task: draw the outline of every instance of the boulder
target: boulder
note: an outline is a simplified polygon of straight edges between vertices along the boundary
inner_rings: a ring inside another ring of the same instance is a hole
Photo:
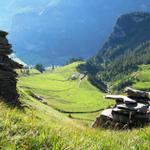
[[[109,127],[114,129],[115,128],[116,130],[116,127],[120,129],[126,129],[134,127],[141,127],[145,124],[150,122],[150,111],[149,94],[148,92],[141,91],[130,88],[128,88],[124,91],[127,93],[127,96],[121,95],[107,95],[106,98],[107,99],[116,101],[116,105],[113,107],[109,109],[104,110],[100,115],[101,116],[97,117],[95,122],[94,122],[92,127],[94,128],[99,127],[103,127],[107,128]]]
[[[122,109],[129,111],[135,111],[141,113],[146,113],[149,107],[148,105],[139,103],[137,105],[133,106],[132,105],[120,104],[116,106],[117,108]]]
[[[126,96],[118,95],[107,95],[106,98],[107,99],[117,100],[117,102],[123,102],[127,104],[133,104],[138,103],[136,101]]]
[[[150,93],[143,91],[133,89],[129,87],[128,86],[125,90],[125,92],[129,97],[140,98],[144,98],[149,99],[149,95]]]
[[[112,111],[112,109],[108,109],[104,110],[101,114],[101,116],[98,116],[95,121],[92,125],[92,128],[97,128],[101,126],[107,126],[106,123],[107,125],[106,121],[109,121],[107,120],[112,121],[113,120]]]
[[[70,79],[72,80],[76,80],[80,77],[80,73],[73,73],[75,74],[71,75]]]

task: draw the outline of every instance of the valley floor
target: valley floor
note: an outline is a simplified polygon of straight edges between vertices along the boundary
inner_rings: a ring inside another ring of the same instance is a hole
[[[13,150],[14,149],[41,149],[64,150],[96,150],[105,149],[111,150],[144,149],[150,149],[150,127],[148,126],[142,129],[137,129],[125,131],[118,131],[99,129],[91,129],[90,126],[93,121],[100,112],[101,109],[104,109],[113,104],[112,103],[104,99],[104,94],[90,84],[86,78],[81,81],[79,77],[77,80],[71,80],[70,78],[73,74],[77,73],[76,67],[79,63],[75,63],[70,65],[55,69],[54,71],[49,71],[43,74],[36,74],[24,77],[19,78],[18,88],[20,93],[20,99],[25,109],[14,108],[10,107],[5,104],[1,102],[0,105],[0,131],[0,148]],[[35,95],[43,99],[43,100],[48,103],[44,104],[35,98]],[[141,73],[140,71],[138,77],[140,78]],[[150,78],[146,77],[145,82]],[[138,82],[134,86],[138,87]]]
[[[74,63],[72,64],[58,68],[52,71],[46,71],[48,72],[42,74],[32,75],[25,77],[21,77],[19,80],[18,87],[25,90],[29,95],[31,95],[35,94],[43,98],[47,102],[49,106],[58,111],[63,113],[63,115],[70,116],[71,118],[76,120],[90,125],[92,122],[100,112],[101,109],[105,109],[106,108],[112,104],[112,102],[106,101],[104,98],[104,94],[92,85],[89,82],[86,77],[85,77],[82,81],[79,76],[83,76],[77,72],[76,67],[79,63]],[[71,76],[74,76],[75,74],[77,77],[77,79],[72,81]]]

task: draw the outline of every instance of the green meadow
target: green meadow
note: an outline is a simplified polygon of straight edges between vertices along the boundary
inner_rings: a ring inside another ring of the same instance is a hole
[[[18,108],[14,108],[7,105],[1,102],[0,107],[1,111],[0,112],[0,148],[3,149],[13,150],[20,149],[26,150],[30,149],[57,150],[131,150],[146,150],[150,149],[150,127],[141,128],[130,130],[124,131],[106,130],[101,128],[97,129],[92,129],[90,125],[99,114],[101,109],[104,109],[113,104],[112,102],[104,99],[105,94],[101,92],[96,88],[88,82],[87,78],[85,78],[81,81],[79,77],[77,80],[71,80],[70,77],[73,74],[77,72],[76,67],[79,63],[73,63],[73,64],[55,69],[55,70],[48,71],[42,74],[38,74],[32,73],[28,76],[23,76],[18,79],[18,90],[20,94],[20,99],[22,103],[23,107],[22,109]],[[46,105],[37,100],[38,99],[33,98],[31,92],[39,96],[40,96],[46,100],[48,104]]]
[[[55,109],[66,112],[67,115],[71,114],[74,119],[77,119],[81,121],[87,121],[91,121],[95,119],[95,118],[97,114],[98,116],[99,112],[98,110],[106,108],[112,104],[112,102],[105,100],[104,97],[105,95],[92,85],[88,82],[87,78],[80,80],[80,77],[75,80],[71,80],[70,78],[72,75],[77,73],[76,67],[79,63],[73,63],[73,64],[55,69],[54,71],[47,71],[46,73],[28,76],[26,77],[21,77],[19,80],[18,87],[22,88],[23,89],[28,93],[32,92],[39,96],[43,97],[48,103],[48,105]],[[88,113],[88,112],[92,112],[93,113]]]

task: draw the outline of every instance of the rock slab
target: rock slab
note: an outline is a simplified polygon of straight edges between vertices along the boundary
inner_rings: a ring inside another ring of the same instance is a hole
[[[107,95],[106,98],[107,99],[116,101],[116,105],[111,108],[104,110],[96,119],[92,126],[93,128],[102,127],[109,127],[113,128],[117,126],[123,128],[125,127],[123,126],[133,127],[142,126],[145,124],[150,122],[150,110],[149,93],[147,92],[137,90],[130,88],[126,88],[125,92],[127,95],[128,96],[116,95]]]

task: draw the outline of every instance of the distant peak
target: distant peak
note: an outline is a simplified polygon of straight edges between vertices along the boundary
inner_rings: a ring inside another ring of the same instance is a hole
[[[146,29],[144,28],[149,28],[150,20],[150,13],[144,12],[132,12],[134,13],[129,13],[122,15],[118,18],[116,23],[113,29],[113,31],[110,35],[108,39],[104,45],[103,48],[103,50],[107,49],[111,49],[117,47],[118,45],[118,47],[124,43],[128,43],[129,39],[135,40],[135,42],[131,41],[134,43],[141,43],[146,41],[150,39],[149,34],[148,34]]]

